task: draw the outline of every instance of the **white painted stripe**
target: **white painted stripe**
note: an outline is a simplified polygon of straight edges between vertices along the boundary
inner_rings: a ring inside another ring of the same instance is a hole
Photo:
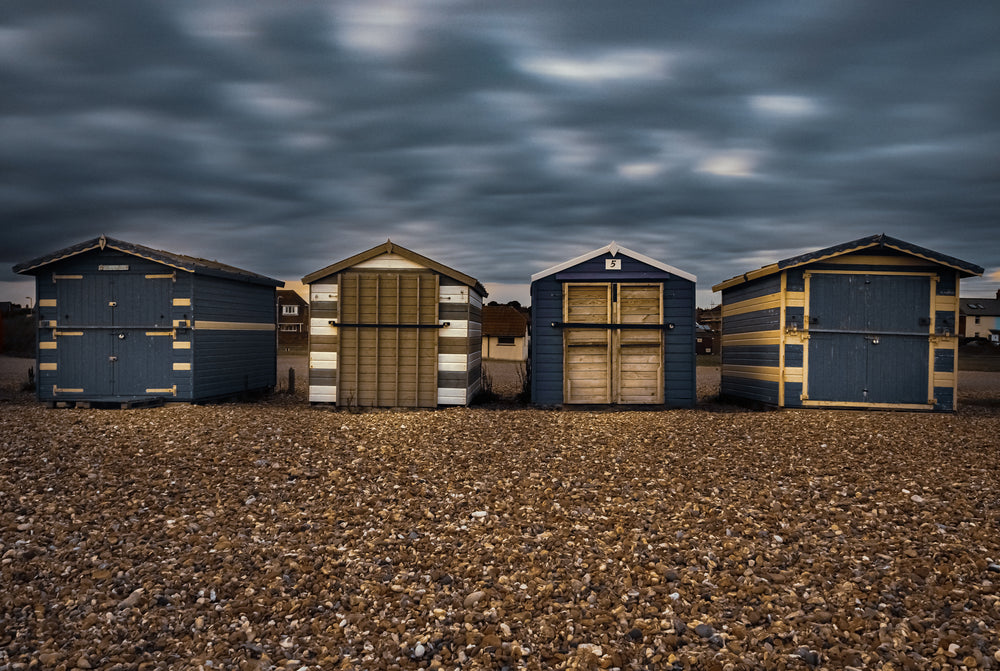
[[[438,388],[438,396],[437,400],[439,405],[464,405],[468,402],[466,398],[467,392],[465,389],[451,388]]]
[[[311,385],[309,388],[309,402],[330,402],[335,403],[337,400],[337,387],[333,386]]]
[[[440,331],[440,337],[465,337],[468,335],[469,327],[469,322],[466,320],[440,320],[440,324],[449,324],[448,326],[444,326]]]
[[[469,288],[464,286],[439,286],[439,302],[447,302],[467,304],[469,301]]]
[[[387,253],[354,265],[352,268],[369,269],[423,269],[423,266],[399,255]]]
[[[330,323],[331,321],[336,322],[336,320],[329,318],[318,318],[314,317],[310,319],[310,329],[314,330],[318,328],[331,327],[336,325]]]
[[[310,286],[310,301],[334,301],[338,300],[339,288],[337,284],[314,284]]]
[[[470,298],[469,303],[473,306],[481,308],[483,304],[482,297],[473,292]]]
[[[331,361],[336,363],[338,354],[335,352],[312,351],[310,354],[310,361],[316,362],[321,361]]]
[[[317,336],[334,336],[338,335],[338,331],[337,327],[324,325],[325,326],[310,326],[310,334]]]

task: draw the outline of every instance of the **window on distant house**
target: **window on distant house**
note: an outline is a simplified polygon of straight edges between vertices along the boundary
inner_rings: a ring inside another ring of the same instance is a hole
[[[981,317],[979,316],[975,316],[974,319],[974,323],[978,325],[979,324],[981,323]]]
[[[498,345],[507,345],[511,346],[515,345],[515,337],[508,337],[502,336],[498,338]]]
[[[296,324],[281,324],[279,329],[283,332],[300,332],[300,324],[294,323]]]
[[[282,305],[282,316],[297,316],[299,313],[299,306],[295,305]]]

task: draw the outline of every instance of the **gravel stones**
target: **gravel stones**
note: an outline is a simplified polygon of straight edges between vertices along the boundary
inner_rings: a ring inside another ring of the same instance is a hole
[[[0,412],[0,667],[141,669],[686,668],[1000,668],[1000,533],[999,410],[985,406],[954,415],[830,412],[743,412],[730,408],[660,412],[571,412],[458,408],[434,411],[345,413],[280,402],[115,411],[45,409],[35,404],[4,403]]]

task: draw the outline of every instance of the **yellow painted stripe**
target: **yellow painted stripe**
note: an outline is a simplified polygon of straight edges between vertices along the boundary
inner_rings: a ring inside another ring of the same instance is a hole
[[[172,305],[176,307],[183,307],[191,305],[191,298],[174,298],[172,301]]]
[[[173,336],[175,332],[171,331],[147,331],[144,335],[151,336]]]
[[[173,273],[168,274],[146,274],[144,279],[175,279],[176,275]]]
[[[46,371],[50,371],[57,370],[57,363],[40,363],[39,366],[39,370]]]
[[[786,307],[804,307],[805,303],[805,296],[804,292],[788,292],[784,295],[786,296]]]
[[[779,368],[767,366],[731,365],[723,365],[721,375],[776,382],[779,380]]]
[[[179,371],[187,371],[191,370],[191,363],[173,363],[172,370]]]
[[[739,315],[762,310],[773,309],[780,309],[781,303],[781,293],[775,293],[764,296],[748,299],[728,304],[723,304],[721,313],[723,317]]]
[[[57,349],[57,341],[44,341],[39,343],[39,348],[45,350],[52,350]]]
[[[191,349],[191,341],[173,341],[173,349]]]
[[[191,324],[190,320],[173,320],[172,324],[176,328],[190,328]]]
[[[85,389],[79,388],[60,388],[54,385],[53,390],[54,393],[83,393]]]
[[[194,328],[202,330],[251,330],[274,331],[276,326],[272,323],[240,322],[223,322],[198,320],[194,324]]]
[[[784,376],[785,382],[796,383],[801,383],[803,380],[803,369],[799,367],[799,368],[790,367],[784,369]]]
[[[145,389],[146,393],[154,393],[161,394],[165,393],[167,394],[176,395],[176,384],[172,388],[151,388]]]
[[[955,383],[955,373],[953,372],[935,371],[933,375],[933,386],[938,387],[953,387]]]
[[[83,279],[83,275],[53,275],[53,281],[60,280],[78,280]]]
[[[79,331],[55,331],[54,334],[56,336],[83,336],[85,332]]]
[[[772,345],[780,343],[781,334],[781,330],[770,330],[768,331],[762,331],[746,333],[728,334],[723,334],[722,339],[722,343],[723,347],[727,346]]]
[[[38,307],[57,307],[57,299],[40,299],[37,303]]]
[[[883,403],[848,402],[828,401],[819,401],[803,400],[803,405],[809,407],[851,408],[893,409],[920,410],[925,410],[932,409],[933,403],[923,404],[905,404]]]

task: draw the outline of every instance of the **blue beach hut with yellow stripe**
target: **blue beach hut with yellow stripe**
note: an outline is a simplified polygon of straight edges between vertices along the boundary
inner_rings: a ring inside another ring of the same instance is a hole
[[[722,294],[722,396],[784,407],[811,407],[951,411],[956,408],[959,284],[961,279],[983,274],[983,267],[882,234],[867,237],[786,259],[723,281],[712,288]]]

